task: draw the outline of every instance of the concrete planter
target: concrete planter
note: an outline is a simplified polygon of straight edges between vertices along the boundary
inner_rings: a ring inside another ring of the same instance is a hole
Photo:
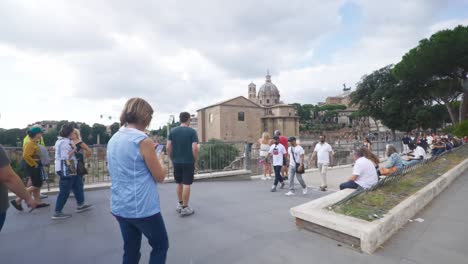
[[[401,228],[459,176],[468,169],[468,158],[461,163],[444,174],[414,194],[403,201],[392,209],[382,218],[370,222],[352,217],[336,213],[327,209],[331,205],[339,201],[354,191],[352,190],[343,190],[293,208],[289,211],[296,219],[296,223],[298,227],[321,234],[356,248],[360,248],[364,253],[371,254],[376,251],[379,247]]]

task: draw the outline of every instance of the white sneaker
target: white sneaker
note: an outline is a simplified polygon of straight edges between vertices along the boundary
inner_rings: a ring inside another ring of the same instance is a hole
[[[307,195],[308,190],[308,189],[309,188],[305,187],[302,192],[304,196],[306,193]]]
[[[195,213],[194,209],[189,206],[186,206],[188,207],[182,209],[180,215],[181,217],[185,217],[191,215]]]
[[[177,208],[176,206],[176,211],[179,215],[180,214],[183,208],[182,204],[178,203]]]
[[[267,180],[267,177],[263,176],[262,175],[261,180]]]
[[[273,178],[269,176],[265,178],[268,180],[271,180]]]
[[[291,191],[289,191],[284,195],[288,196],[292,196],[296,194],[295,193]]]

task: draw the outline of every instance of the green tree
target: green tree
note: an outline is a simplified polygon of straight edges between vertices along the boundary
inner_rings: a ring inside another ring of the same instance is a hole
[[[411,87],[410,83],[399,81],[392,75],[392,65],[388,65],[368,75],[364,76],[358,84],[356,90],[351,95],[351,103],[359,107],[359,116],[366,116],[371,117],[375,120],[381,120],[383,124],[390,128],[395,137],[395,130],[408,131],[417,127],[417,124],[415,115],[418,109],[424,105],[424,101],[419,98]]]
[[[467,78],[468,66],[468,26],[459,26],[452,30],[443,30],[434,34],[428,39],[424,39],[420,41],[418,46],[412,49],[404,55],[402,61],[396,65],[393,71],[394,75],[400,80],[408,81],[415,84],[413,88],[419,91],[419,96],[426,97],[446,106],[454,125],[468,118],[468,82]],[[462,94],[462,103],[459,109],[459,113],[455,114],[451,104]]]
[[[112,136],[119,130],[121,126],[120,127],[120,123],[116,122],[115,122],[110,126],[111,136]]]
[[[233,144],[225,143],[219,140],[215,139],[211,139],[206,143],[202,144],[200,150],[199,155],[198,166],[200,170],[221,170],[229,165],[238,157],[239,151]]]
[[[88,124],[84,123],[80,124],[80,131],[83,142],[84,142],[89,145],[90,145],[94,144],[93,140],[92,129]]]
[[[107,143],[109,140],[110,139],[108,134],[107,133],[107,129],[105,125],[95,123],[92,127],[92,142],[93,144],[97,144],[98,138],[99,137],[100,144],[107,144]]]
[[[23,139],[26,135],[27,129],[23,129],[13,128],[15,129],[10,129],[4,130],[0,132],[0,144],[10,147],[17,147],[19,142],[21,147]]]

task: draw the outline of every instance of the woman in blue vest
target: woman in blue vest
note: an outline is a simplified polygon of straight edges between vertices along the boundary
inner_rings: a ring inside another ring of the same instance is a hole
[[[143,132],[149,125],[152,119],[153,109],[146,101],[140,98],[131,98],[125,105],[120,118],[121,126],[118,132],[113,135],[108,144],[107,155],[109,173],[111,178],[111,211],[119,223],[124,243],[123,264],[139,263],[142,234],[146,236],[152,248],[150,263],[165,263],[168,246],[168,238],[164,222],[161,213],[158,186],[165,179],[166,169],[156,155],[153,141]]]

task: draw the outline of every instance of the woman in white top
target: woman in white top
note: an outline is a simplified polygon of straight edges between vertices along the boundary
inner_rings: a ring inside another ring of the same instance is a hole
[[[271,161],[268,155],[272,141],[268,132],[264,132],[262,135],[262,138],[259,139],[258,142],[260,146],[260,161],[263,166],[263,175],[262,180],[269,180],[273,178],[271,178],[272,172],[272,168]],[[267,174],[268,172],[268,177],[266,176]]]

